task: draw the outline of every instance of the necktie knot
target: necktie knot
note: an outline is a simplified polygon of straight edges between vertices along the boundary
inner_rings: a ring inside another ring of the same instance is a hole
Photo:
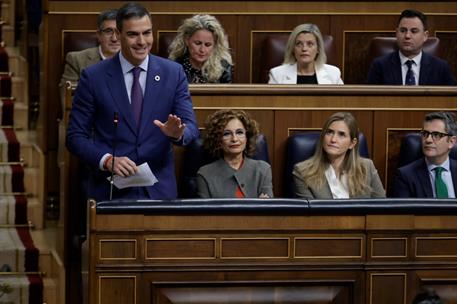
[[[446,185],[443,179],[442,178],[442,172],[446,170],[442,167],[437,166],[439,167],[434,168],[435,174],[435,182],[436,198],[448,198],[448,190]]]
[[[413,60],[408,60],[404,63],[407,65],[408,69],[411,69],[414,62]]]
[[[445,169],[442,167],[439,166],[434,168],[435,172],[435,175],[437,175],[441,176],[441,174]]]
[[[134,78],[138,79],[141,71],[141,68],[138,66],[137,66],[133,68],[132,67],[131,71],[133,75]]]

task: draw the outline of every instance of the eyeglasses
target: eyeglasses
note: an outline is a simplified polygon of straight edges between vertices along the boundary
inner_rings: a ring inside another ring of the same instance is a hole
[[[426,139],[431,135],[433,141],[437,141],[444,137],[449,136],[451,136],[451,134],[444,133],[435,131],[434,132],[430,132],[425,130],[421,130],[420,133],[423,139]]]
[[[115,29],[111,28],[107,28],[100,30],[101,33],[108,37],[112,37],[115,33]]]
[[[222,137],[223,140],[228,141],[235,137],[235,135],[238,139],[242,139],[246,137],[246,130],[240,129],[238,129],[233,132],[228,130],[224,130]]]

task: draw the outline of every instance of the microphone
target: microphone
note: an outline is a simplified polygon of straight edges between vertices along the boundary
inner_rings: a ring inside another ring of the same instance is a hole
[[[112,198],[114,183],[114,171],[115,157],[117,138],[117,128],[119,120],[118,112],[114,112],[113,122],[114,126],[114,136],[113,143],[112,156],[112,160],[111,164],[112,166],[110,182],[110,194],[109,199],[111,202]]]

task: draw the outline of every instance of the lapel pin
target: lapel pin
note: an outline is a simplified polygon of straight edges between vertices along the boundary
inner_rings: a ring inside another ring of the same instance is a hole
[[[156,80],[154,81],[160,81],[160,76],[158,75],[156,75],[154,79]]]

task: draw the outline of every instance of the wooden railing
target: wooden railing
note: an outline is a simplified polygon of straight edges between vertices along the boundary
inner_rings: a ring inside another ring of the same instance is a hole
[[[90,303],[356,303],[410,303],[420,288],[433,288],[448,303],[456,303],[457,261],[457,203],[453,200],[355,200],[317,201],[272,199],[258,200],[130,201],[92,202],[90,214]]]

